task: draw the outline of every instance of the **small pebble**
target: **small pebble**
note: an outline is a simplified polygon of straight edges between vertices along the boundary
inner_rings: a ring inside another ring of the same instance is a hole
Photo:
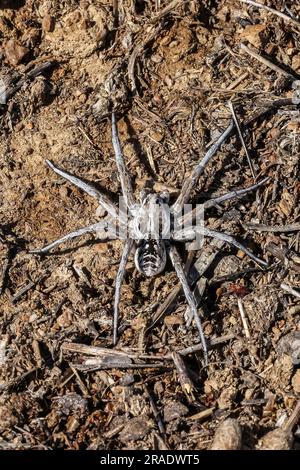
[[[242,434],[240,426],[237,420],[229,418],[228,417],[217,429],[211,446],[211,450],[238,450],[241,448],[242,440]]]
[[[46,13],[43,18],[42,23],[42,27],[43,31],[48,32],[52,32],[54,31],[55,23],[55,19],[48,13]]]
[[[287,450],[291,449],[293,441],[292,433],[285,431],[280,428],[278,428],[269,432],[258,441],[256,448],[259,450]]]
[[[20,45],[18,41],[14,39],[10,39],[6,44],[4,48],[5,55],[8,61],[11,65],[15,66],[21,63],[22,61],[28,53],[29,49],[21,45]]]

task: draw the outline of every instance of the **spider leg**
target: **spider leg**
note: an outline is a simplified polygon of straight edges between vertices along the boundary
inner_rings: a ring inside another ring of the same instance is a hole
[[[214,198],[211,199],[203,203],[204,209],[206,209],[231,199],[238,197],[247,193],[255,190],[267,182],[267,181],[271,178],[267,177],[265,178],[259,182],[246,188],[241,189],[237,190],[234,190],[221,196]]]
[[[112,141],[115,154],[116,162],[120,180],[123,195],[126,205],[131,210],[136,204],[133,194],[133,191],[130,177],[126,168],[123,156],[119,139],[118,134],[114,112],[112,112]]]
[[[194,318],[199,334],[204,353],[205,365],[207,365],[208,361],[208,353],[207,346],[204,334],[202,327],[201,321],[198,314],[196,302],[193,294],[189,286],[187,278],[178,252],[175,246],[171,244],[169,251],[169,255],[172,263],[176,272],[177,276],[180,281],[187,301]]]
[[[192,241],[196,238],[197,234],[209,237],[218,239],[226,242],[234,246],[249,256],[253,260],[261,266],[268,267],[268,263],[265,261],[257,257],[249,250],[232,236],[228,234],[214,230],[209,229],[205,227],[198,226],[196,227],[188,228],[181,230],[175,231],[173,235],[173,239],[177,241]]]
[[[87,233],[94,233],[104,231],[103,240],[109,238],[110,238],[110,230],[112,227],[109,220],[102,220],[104,221],[84,227],[75,231],[71,232],[59,239],[52,242],[52,243],[48,244],[42,248],[29,251],[29,253],[37,254],[41,254],[46,253],[52,249],[60,244],[72,239],[78,237]]]
[[[128,239],[125,243],[117,275],[116,279],[115,288],[114,308],[113,327],[113,345],[116,345],[117,342],[118,328],[119,304],[122,284],[126,270],[126,265],[131,251],[133,246],[133,239]]]
[[[214,198],[208,200],[194,209],[194,210],[179,218],[178,221],[179,226],[186,226],[192,222],[199,214],[200,217],[203,213],[203,211],[225,201],[241,196],[255,190],[267,182],[271,178],[267,177],[259,182],[246,188],[241,189],[232,191],[221,196]]]
[[[46,162],[51,169],[56,173],[82,190],[91,196],[97,199],[103,207],[111,216],[116,217],[117,213],[117,209],[114,203],[110,199],[109,197],[103,194],[92,185],[85,182],[79,178],[55,166],[50,160],[46,160]]]
[[[226,129],[221,135],[218,139],[209,149],[206,153],[203,158],[196,166],[189,177],[185,180],[180,193],[172,208],[175,213],[178,213],[182,211],[183,207],[188,201],[191,192],[197,182],[198,178],[202,173],[210,160],[215,154],[218,150],[222,144],[228,137],[231,133],[234,127],[233,120],[230,124]]]

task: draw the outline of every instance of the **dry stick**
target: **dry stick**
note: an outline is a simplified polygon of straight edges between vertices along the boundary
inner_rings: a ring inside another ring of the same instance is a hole
[[[208,347],[210,350],[210,348],[231,340],[238,337],[235,333],[231,333],[217,338],[213,338],[213,339],[207,341],[208,343]],[[202,351],[203,349],[202,345],[203,344],[199,343],[198,344],[183,349],[178,351],[178,353],[184,356],[197,352]],[[164,357],[166,359],[172,359],[172,354],[169,354]]]
[[[297,291],[290,286],[285,283],[281,283],[280,286],[280,287],[286,291],[290,294],[300,299],[300,292]]]
[[[10,257],[8,256],[7,256],[4,262],[4,263],[0,277],[0,296],[4,290],[5,285],[5,281],[8,270]]]
[[[25,372],[19,376],[13,379],[12,379],[6,383],[4,383],[0,384],[0,391],[9,390],[13,387],[17,386],[18,385],[23,382],[26,378],[28,376],[34,372],[38,370],[36,367],[33,368]]]
[[[243,270],[239,271],[226,275],[214,278],[209,281],[209,285],[212,286],[235,280],[245,275],[246,274],[252,273],[261,272],[261,268],[256,267],[254,268],[247,268]]]
[[[231,101],[229,101],[229,107],[232,114],[233,119],[241,142],[245,152],[248,162],[252,175],[252,176],[255,181],[256,177],[256,176],[252,161],[251,160],[248,150],[243,137],[239,123],[234,109],[233,105]]]
[[[36,281],[31,281],[18,291],[12,298],[12,303],[14,303],[18,301],[21,297],[31,289],[41,282],[43,280],[49,275],[49,273],[45,273],[39,277]]]
[[[31,80],[40,75],[46,71],[54,65],[53,61],[49,61],[39,64],[34,68],[28,72],[21,78],[13,79],[5,88],[0,95],[0,103],[2,95],[6,102],[10,98],[29,80]]]
[[[296,260],[300,258],[298,258],[297,254],[287,248],[281,248],[273,243],[269,243],[266,247],[267,252],[268,251],[274,256],[284,263],[284,265],[297,272],[300,272],[300,265],[295,262],[293,258],[294,256]]]
[[[239,0],[240,2],[245,3],[264,10],[268,11],[277,16],[281,18],[286,21],[290,22],[296,26],[300,27],[300,22],[287,15],[272,8],[258,2],[251,0]]]
[[[172,0],[171,2],[156,15],[150,20],[150,23],[155,23],[161,19],[178,6],[178,5],[183,4],[188,2],[188,0]]]
[[[134,48],[129,58],[128,65],[128,77],[131,84],[131,91],[134,92],[136,91],[136,83],[134,73],[135,65],[138,57],[143,51],[147,44],[153,40],[159,33],[162,29],[162,24],[156,25],[161,19],[169,13],[180,4],[184,3],[188,0],[173,0],[159,13],[150,20],[149,25],[151,26],[148,35],[146,32],[146,37],[141,40]],[[143,29],[143,33],[145,33],[146,25]]]
[[[240,298],[237,298],[238,306],[244,330],[246,338],[248,339],[251,337],[249,329],[248,323],[245,312],[243,304]]]
[[[168,369],[172,368],[172,364],[167,366],[166,365],[162,363],[158,363],[154,364],[154,363],[132,364],[127,364],[121,363],[115,362],[117,363],[109,364],[101,364],[100,362],[98,366],[95,362],[93,365],[77,364],[72,364],[76,369],[87,372],[90,371],[100,370],[117,369],[152,369],[157,368]]]
[[[298,422],[300,418],[300,401],[299,399],[293,411],[290,416],[287,420],[283,425],[282,427],[284,431],[291,432]]]
[[[183,359],[179,353],[175,352],[172,353],[172,358],[178,374],[178,378],[182,388],[187,397],[190,402],[194,397],[192,392],[194,387],[193,384],[192,380],[190,379],[186,365]]]
[[[144,388],[149,400],[152,411],[158,426],[160,432],[162,436],[164,436],[166,432],[165,429],[164,424],[161,417],[159,412],[156,406],[155,402],[148,386],[145,382],[144,384]]]
[[[284,70],[278,66],[274,64],[269,60],[263,57],[259,54],[252,48],[250,48],[243,43],[240,43],[240,48],[246,52],[251,56],[259,61],[271,69],[284,76],[295,81],[298,77]]]
[[[62,343],[61,350],[69,351],[84,354],[91,356],[102,357],[100,356],[109,357],[114,357],[118,356],[121,358],[137,359],[152,360],[162,360],[164,356],[150,355],[136,354],[131,351],[122,350],[116,349],[109,349],[101,347],[91,346],[83,344],[75,343]]]
[[[296,223],[283,226],[284,225],[273,226],[269,226],[261,224],[249,223],[244,223],[246,224],[242,224],[248,229],[263,232],[265,231],[274,233],[279,232],[287,232],[300,231],[300,223]]]
[[[73,373],[76,378],[78,384],[83,394],[83,396],[90,396],[90,394],[85,384],[81,378],[77,370],[71,365],[70,367]]]

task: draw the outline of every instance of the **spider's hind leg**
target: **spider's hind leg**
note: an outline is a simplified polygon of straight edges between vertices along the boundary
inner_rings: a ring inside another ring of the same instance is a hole
[[[134,243],[132,239],[128,239],[125,244],[122,255],[116,279],[115,288],[114,308],[113,327],[113,345],[115,346],[117,342],[118,330],[119,305],[121,292],[121,288],[124,277],[126,270],[126,265]]]
[[[177,276],[180,281],[187,301],[194,318],[199,334],[204,353],[205,365],[209,364],[208,363],[208,351],[206,341],[203,330],[200,318],[199,317],[197,309],[197,305],[193,293],[190,288],[188,282],[179,254],[175,246],[171,244],[169,251],[169,255],[172,263],[176,272]]]

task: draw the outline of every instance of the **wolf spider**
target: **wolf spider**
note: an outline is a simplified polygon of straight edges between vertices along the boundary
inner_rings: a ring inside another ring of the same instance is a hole
[[[122,153],[116,125],[115,114],[112,112],[112,140],[123,197],[128,215],[128,219],[112,200],[93,186],[57,167],[51,161],[45,160],[52,170],[96,199],[109,215],[98,223],[90,225],[70,233],[40,249],[31,250],[31,253],[43,254],[60,244],[76,237],[89,233],[96,233],[102,241],[110,239],[113,229],[117,226],[119,231],[116,238],[121,238],[119,229],[126,227],[125,243],[115,283],[115,290],[113,324],[113,344],[117,344],[119,303],[122,283],[126,269],[126,264],[131,252],[135,250],[135,265],[139,272],[148,277],[155,276],[164,270],[168,254],[182,286],[184,294],[195,321],[202,345],[206,364],[208,356],[208,351],[206,342],[193,293],[189,285],[181,259],[174,242],[193,242],[198,235],[210,237],[225,241],[241,250],[257,263],[267,267],[267,263],[256,256],[232,236],[203,226],[184,224],[193,220],[197,214],[198,209],[182,216],[183,207],[188,201],[192,190],[210,160],[233,130],[234,126],[233,121],[209,149],[202,160],[197,164],[190,176],[186,178],[179,195],[174,203],[170,206],[168,193],[159,194],[147,191],[141,193],[140,202],[137,202],[134,196],[130,178],[126,168]],[[268,177],[257,183],[247,188],[234,191],[207,201],[201,206],[202,210],[254,190],[266,182]],[[159,208],[159,224],[153,231],[155,208]],[[168,224],[169,235],[165,236],[164,224]],[[169,219],[171,215],[171,225]]]

